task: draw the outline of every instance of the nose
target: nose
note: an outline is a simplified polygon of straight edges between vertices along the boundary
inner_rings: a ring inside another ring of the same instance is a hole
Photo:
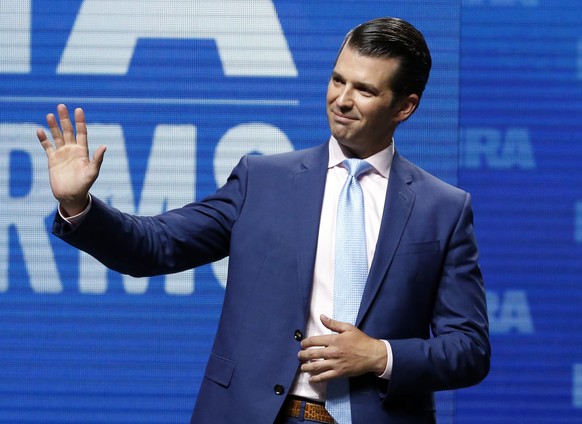
[[[336,103],[339,108],[343,110],[350,109],[353,107],[353,93],[351,88],[347,86],[344,86],[341,91],[340,91],[336,100]]]

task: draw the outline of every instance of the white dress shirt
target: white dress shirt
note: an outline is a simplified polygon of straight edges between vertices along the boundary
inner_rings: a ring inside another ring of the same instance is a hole
[[[333,317],[333,302],[336,214],[340,193],[348,177],[348,172],[342,163],[347,158],[343,153],[337,141],[331,136],[329,144],[329,157],[328,170],[323,200],[315,262],[309,318],[304,336],[308,337],[331,333],[322,323],[319,318],[322,313],[329,317]],[[389,147],[365,159],[374,167],[358,178],[363,191],[365,212],[365,224],[368,266],[369,271],[375,251],[381,224],[388,183],[389,173],[394,153],[394,142]],[[291,391],[294,395],[316,400],[324,401],[326,394],[326,383],[309,383],[309,373],[299,372]],[[383,339],[387,350],[387,366],[380,378],[389,379],[392,368],[392,353],[389,343]]]

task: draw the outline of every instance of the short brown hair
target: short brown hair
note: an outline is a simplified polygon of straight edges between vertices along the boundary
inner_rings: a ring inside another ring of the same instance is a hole
[[[401,98],[410,94],[417,94],[420,99],[428,81],[432,62],[431,55],[423,35],[411,24],[399,18],[386,17],[372,20],[359,25],[350,31],[346,36],[339,52],[347,45],[363,56],[382,58],[393,58],[398,59],[399,65],[393,77],[391,88],[397,98]]]

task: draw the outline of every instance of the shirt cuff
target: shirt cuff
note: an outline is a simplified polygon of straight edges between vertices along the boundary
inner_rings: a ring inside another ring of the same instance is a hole
[[[381,339],[381,341],[385,344],[387,356],[386,367],[384,371],[381,375],[378,376],[379,378],[388,380],[390,379],[393,365],[393,356],[391,347],[389,342],[386,340]]]
[[[62,212],[59,204],[58,208],[58,212],[61,218],[66,222],[71,225],[73,229],[77,227],[82,223],[90,209],[92,204],[92,198],[89,193],[89,201],[87,207],[83,211],[78,214],[73,216],[65,217]]]

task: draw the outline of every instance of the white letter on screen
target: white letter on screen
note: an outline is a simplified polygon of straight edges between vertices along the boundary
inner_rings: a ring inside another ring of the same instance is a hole
[[[45,225],[45,220],[48,216],[49,211],[55,211],[57,203],[51,193],[46,162],[46,156],[42,148],[32,140],[38,125],[30,123],[21,124],[0,124],[0,133],[2,137],[0,141],[0,292],[8,290],[9,228],[13,225],[17,232],[31,286],[34,292],[41,293],[57,293],[63,290]],[[12,151],[19,151],[28,155],[31,163],[31,184],[25,195],[12,197],[9,190],[11,184],[10,179],[17,175],[10,175],[10,159]]]
[[[31,0],[1,0],[0,5],[0,73],[10,73],[21,74],[30,72],[30,50],[31,28]]]
[[[230,0],[226,1],[188,0],[148,1],[84,0],[57,69],[58,74],[100,74],[123,75],[128,72],[137,42],[139,38],[162,39],[204,39],[215,41],[225,76],[295,77],[298,73],[272,1],[266,0]]]

